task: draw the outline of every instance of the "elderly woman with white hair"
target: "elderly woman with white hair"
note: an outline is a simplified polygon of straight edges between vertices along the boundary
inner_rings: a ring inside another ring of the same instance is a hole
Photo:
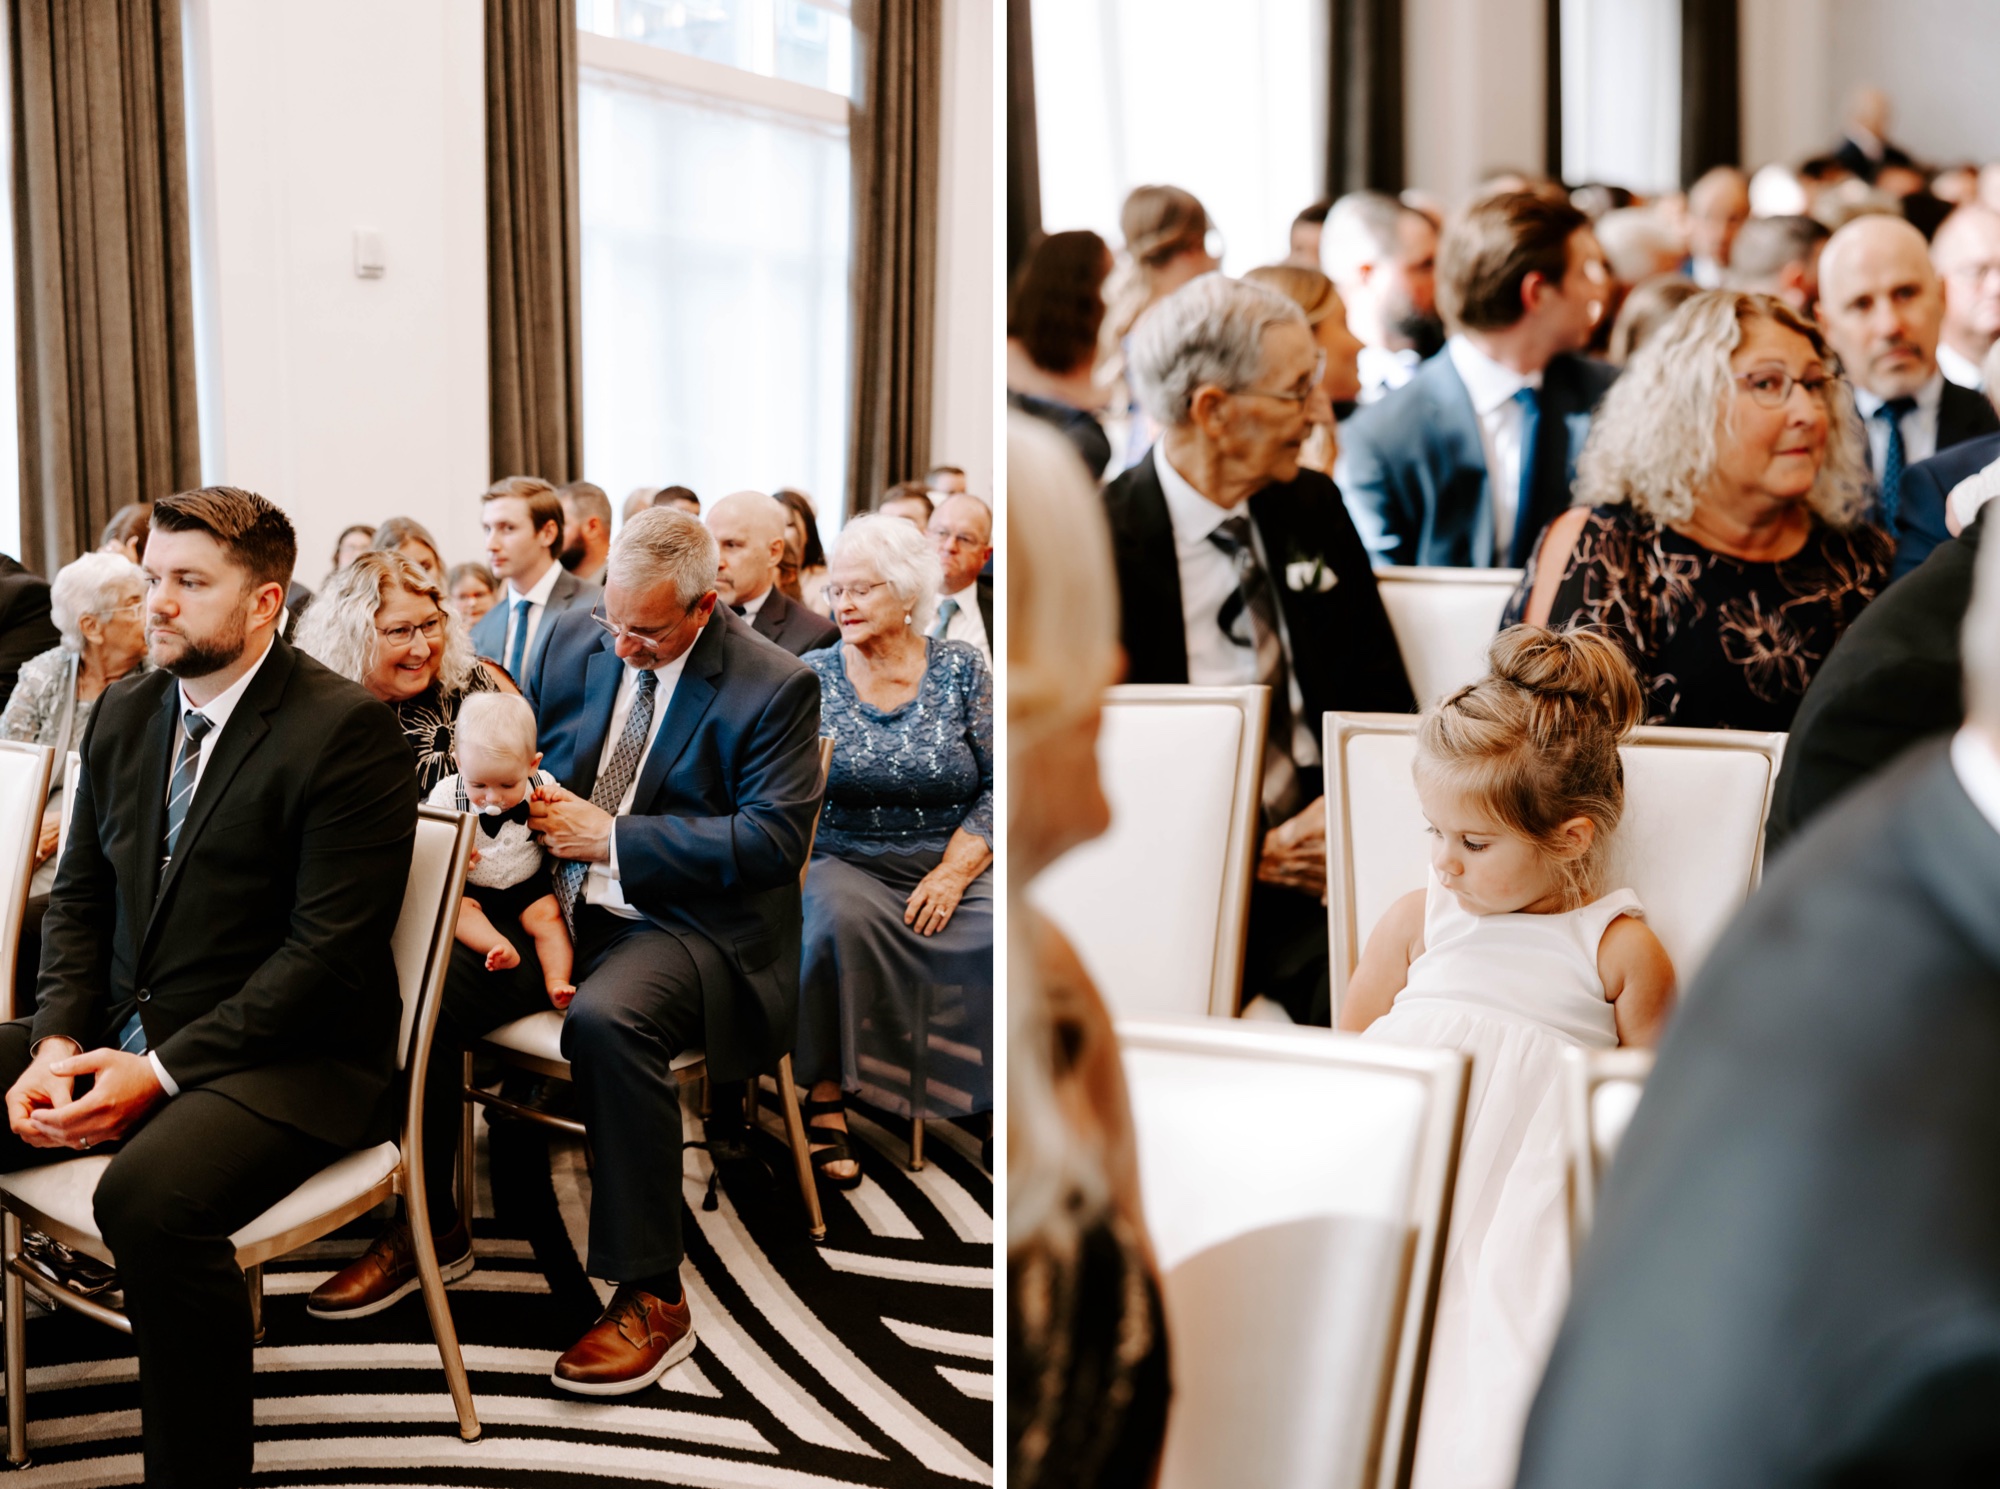
[[[1692,297],[1641,349],[1601,405],[1578,466],[1578,505],[1548,524],[1503,623],[1600,627],[1620,643],[1648,689],[1647,723],[1785,732],[1814,673],[1846,629],[1889,580],[1894,548],[1886,535],[1862,519],[1869,499],[1865,444],[1852,396],[1819,329],[1771,296],[1712,290]]]
[[[395,552],[369,550],[331,577],[300,623],[294,645],[328,667],[364,687],[396,712],[413,752],[420,790],[426,794],[455,770],[452,758],[453,735],[460,703],[471,694],[511,688],[474,655],[469,630],[448,603],[444,591],[417,564]]]
[[[831,547],[828,591],[842,642],[803,657],[821,680],[823,732],[835,741],[822,817],[805,888],[802,993],[795,1070],[811,1087],[807,1108],[817,1167],[829,1183],[851,1188],[861,1177],[848,1145],[842,1093],[864,1090],[872,1102],[920,1120],[990,1111],[992,1102],[993,832],[992,681],[979,652],[962,642],[927,639],[941,578],[940,564],[922,532],[900,519],[869,516],[850,520]],[[949,1028],[953,1053],[934,1051],[929,1032]]]

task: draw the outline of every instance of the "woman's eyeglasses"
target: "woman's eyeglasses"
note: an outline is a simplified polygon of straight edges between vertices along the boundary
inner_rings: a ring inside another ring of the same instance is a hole
[[[427,643],[436,643],[441,640],[444,621],[442,615],[437,615],[417,625],[401,625],[387,628],[377,627],[378,635],[392,646],[408,646],[416,636],[421,635]]]
[[[1787,402],[1794,386],[1801,387],[1822,403],[1826,403],[1828,387],[1836,380],[1835,375],[1814,370],[1796,378],[1783,368],[1765,368],[1735,375],[1735,379],[1759,405],[1773,409],[1782,408]]]

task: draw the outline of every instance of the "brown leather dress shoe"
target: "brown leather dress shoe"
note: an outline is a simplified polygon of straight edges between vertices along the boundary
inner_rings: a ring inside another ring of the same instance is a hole
[[[597,1323],[557,1361],[550,1380],[558,1387],[574,1393],[598,1396],[630,1394],[653,1384],[664,1372],[690,1355],[697,1341],[684,1291],[681,1301],[670,1304],[627,1284],[619,1287]]]
[[[411,1233],[407,1221],[397,1220],[381,1233],[360,1258],[326,1280],[308,1296],[307,1311],[313,1317],[326,1320],[358,1319],[378,1313],[419,1288],[420,1283]],[[468,1223],[462,1215],[452,1230],[434,1241],[443,1280],[448,1283],[468,1275],[475,1266]]]

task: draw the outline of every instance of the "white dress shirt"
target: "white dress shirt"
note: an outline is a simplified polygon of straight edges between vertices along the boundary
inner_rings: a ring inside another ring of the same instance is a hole
[[[514,604],[523,597],[530,602],[525,618],[527,634],[521,650],[524,659],[529,656],[550,596],[563,571],[561,563],[551,562],[546,571],[530,590],[522,592],[510,577],[508,581],[507,626],[502,657],[498,659],[504,664],[512,657],[517,621]]]
[[[1523,374],[1487,356],[1462,335],[1452,335],[1445,348],[1468,393],[1480,427],[1495,521],[1494,563],[1504,565],[1511,548],[1519,504],[1525,412],[1514,396],[1523,388],[1541,389],[1543,373]]]
[[[265,651],[249,669],[222,693],[208,703],[197,708],[188,697],[185,682],[177,684],[178,709],[170,748],[167,789],[171,792],[174,770],[187,734],[184,719],[188,710],[198,711],[212,724],[199,743],[195,779],[197,795],[200,780],[228,721],[250,685],[268,659],[271,650],[268,638]],[[155,1052],[149,1048],[146,1055],[160,1084],[170,1098],[178,1095],[180,1089]]]
[[[1938,423],[1944,380],[1942,373],[1936,373],[1915,395],[1915,407],[1899,419],[1903,439],[1905,468],[1936,453]],[[1886,422],[1875,416],[1886,400],[1857,386],[1854,390],[1856,407],[1865,424],[1871,453],[1871,468],[1877,480],[1881,478],[1887,453],[1888,433]]]
[[[1171,466],[1161,441],[1153,446],[1153,458],[1173,529],[1183,604],[1183,616],[1190,685],[1237,686],[1259,684],[1255,648],[1236,645],[1217,623],[1221,607],[1240,587],[1235,563],[1209,536],[1226,520],[1249,508],[1225,509],[1205,497]],[[1281,602],[1278,608],[1280,640],[1286,663],[1294,727],[1293,760],[1303,767],[1320,761],[1315,720],[1307,721]],[[1249,525],[1252,545],[1273,587],[1274,600],[1283,574],[1272,566],[1254,520]]]
[[[768,584],[753,600],[741,601],[741,617],[747,621],[754,621],[775,587]]]
[[[1936,358],[1939,370],[1947,380],[1959,386],[1975,392],[1983,391],[1984,384],[1982,367],[1941,340],[1937,348]]]
[[[1984,732],[1968,724],[1960,728],[1953,738],[1949,753],[1950,762],[1961,787],[1993,829],[2000,833],[2000,756]]]
[[[993,662],[992,647],[978,603],[977,579],[956,593],[939,597],[940,607],[947,600],[956,602],[956,607],[942,634],[941,639],[964,642],[975,647],[986,661],[990,672]]]
[[[1713,260],[1695,257],[1689,259],[1690,277],[1699,289],[1712,290],[1722,288],[1724,275],[1723,266]]]
[[[613,815],[622,818],[632,811],[636,789],[689,655],[685,651],[680,657],[655,669],[657,680],[651,720],[646,742],[629,784]],[[622,892],[617,850],[617,828],[614,822],[608,862],[590,864],[584,887],[584,901],[627,919],[641,919],[643,914],[629,905]],[[640,669],[621,664],[621,675],[608,730],[598,765],[598,780],[607,770],[629,719]]]
[[[1406,384],[1420,365],[1421,359],[1414,348],[1394,350],[1363,345],[1357,353],[1357,368],[1362,386],[1356,402],[1365,405],[1377,401],[1389,392]]]

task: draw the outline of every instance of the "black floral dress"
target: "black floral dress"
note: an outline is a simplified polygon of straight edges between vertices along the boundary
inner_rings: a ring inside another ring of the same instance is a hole
[[[1837,530],[1816,517],[1801,551],[1777,562],[1754,562],[1719,554],[1624,504],[1594,507],[1576,540],[1550,611],[1551,627],[1594,626],[1620,641],[1647,689],[1647,724],[1787,732],[1805,690],[1835,642],[1888,581],[1894,554],[1891,540],[1872,524]],[[1503,626],[1518,623],[1537,579],[1540,545],[1503,617]]]
[[[452,757],[455,727],[460,705],[472,693],[498,691],[484,667],[476,664],[464,687],[446,691],[436,679],[424,691],[393,706],[414,754],[420,794],[426,798],[439,782],[457,771]]]

